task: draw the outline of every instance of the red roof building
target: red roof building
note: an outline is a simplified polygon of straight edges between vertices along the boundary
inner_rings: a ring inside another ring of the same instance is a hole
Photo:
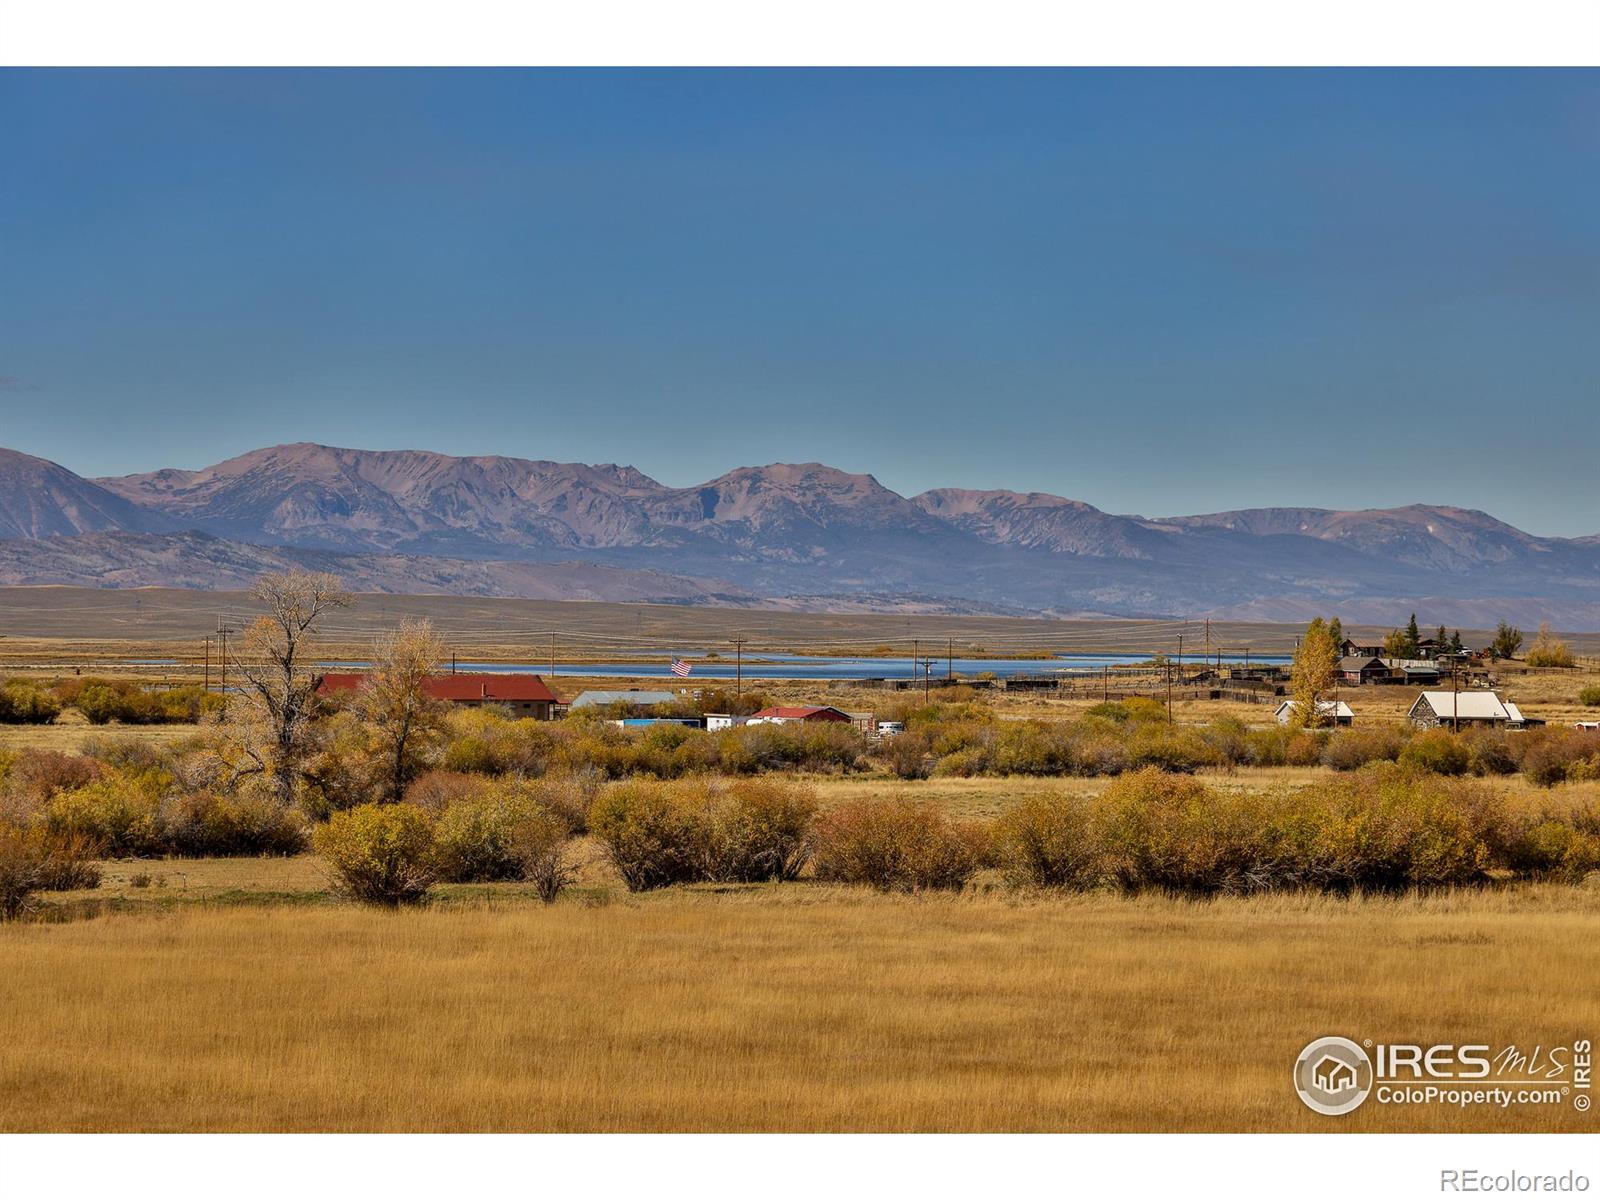
[[[773,706],[760,710],[751,716],[749,723],[761,722],[786,723],[797,721],[826,721],[851,723],[851,717],[841,710],[828,706]]]
[[[467,706],[499,705],[508,708],[517,715],[542,720],[550,720],[552,707],[560,701],[537,674],[486,673],[459,673],[426,677],[423,685],[425,693],[436,699]],[[367,675],[360,673],[328,673],[321,677],[317,690],[318,696],[330,696],[357,691],[364,685]]]

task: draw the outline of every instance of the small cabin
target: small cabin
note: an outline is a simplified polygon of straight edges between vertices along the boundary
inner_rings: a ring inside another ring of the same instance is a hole
[[[1354,713],[1345,702],[1336,700],[1317,701],[1318,726],[1348,727],[1353,725]],[[1286,726],[1292,724],[1299,711],[1298,701],[1286,700],[1276,709],[1276,718],[1279,725]]]

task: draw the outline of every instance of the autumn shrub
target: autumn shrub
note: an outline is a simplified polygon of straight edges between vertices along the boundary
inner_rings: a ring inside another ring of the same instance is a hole
[[[989,853],[989,829],[977,823],[952,821],[933,803],[905,798],[860,800],[827,810],[816,820],[816,878],[833,882],[866,884],[885,891],[959,890],[984,865]]]
[[[1319,763],[1324,748],[1330,736],[1329,732],[1274,726],[1269,728],[1251,730],[1247,737],[1249,764],[1261,767],[1284,766],[1313,766]]]
[[[94,846],[79,835],[59,835],[38,824],[22,824],[0,821],[0,921],[16,920],[28,911],[37,891],[68,890],[97,886],[100,880],[98,868],[93,864]]]
[[[511,827],[509,850],[518,867],[517,878],[532,884],[537,895],[547,904],[555,901],[561,891],[573,881],[574,875],[567,859],[567,849],[571,836],[568,822],[542,806],[526,811]]]
[[[634,780],[614,784],[602,790],[591,807],[588,823],[591,834],[602,843],[608,857],[631,891],[642,891],[695,880],[699,874],[700,849],[695,811],[676,788],[658,781]]]
[[[81,890],[97,888],[102,880],[102,871],[96,860],[100,855],[100,847],[88,837],[78,834],[66,834],[49,838],[50,846],[38,882],[38,890],[47,892]]]
[[[1106,865],[1095,803],[1083,797],[1064,793],[1051,793],[1027,797],[1003,813],[996,821],[994,833],[994,853],[1009,882],[1016,886],[1077,890],[1091,888],[1103,881]]]
[[[285,856],[302,853],[309,847],[310,835],[306,819],[300,809],[286,805],[264,788],[246,788],[231,794],[207,791],[178,794],[161,803],[159,843],[163,851],[181,857]]]
[[[348,810],[373,801],[381,791],[379,772],[371,736],[354,711],[342,708],[319,723],[317,748],[305,769],[306,778],[300,793],[300,803],[314,820],[324,820],[333,813]]]
[[[839,773],[861,769],[865,764],[867,744],[858,729],[842,722],[796,722],[788,724],[744,725],[719,735],[724,741],[724,769],[733,774],[780,770]],[[734,750],[731,761],[727,758],[730,747]]]
[[[878,752],[886,769],[897,778],[906,780],[925,779],[931,774],[935,764],[927,736],[920,732],[908,730],[899,734],[884,739]]]
[[[487,882],[521,878],[521,862],[513,845],[517,824],[541,809],[532,787],[520,779],[480,780],[477,787],[453,799],[437,817],[435,828],[435,851],[440,879],[450,882]]]
[[[1588,685],[1579,690],[1578,699],[1582,705],[1590,707],[1600,706],[1600,685]]]
[[[96,843],[106,857],[136,857],[158,854],[164,849],[159,807],[170,777],[160,772],[130,773],[112,771],[78,788],[55,793],[43,807],[43,823],[56,836],[77,834]]]
[[[1520,734],[1520,766],[1523,773],[1531,782],[1543,787],[1551,787],[1563,782],[1573,782],[1600,777],[1600,737],[1583,730],[1547,728]]]
[[[1128,892],[1154,889],[1205,894],[1256,891],[1284,885],[1294,877],[1296,863],[1282,823],[1276,820],[1274,795],[1251,792],[1217,792],[1195,779],[1148,768],[1119,777],[1101,796],[1102,847],[1107,878]]]
[[[1070,730],[1061,723],[1028,720],[1006,722],[995,736],[991,758],[992,773],[1003,775],[1047,776],[1068,774],[1072,770],[1073,760]]]
[[[0,824],[0,921],[14,920],[22,916],[30,907],[34,894],[41,889],[41,881],[50,851],[48,836],[43,829],[6,822]]]
[[[1215,751],[1202,735],[1190,728],[1153,723],[1147,723],[1132,729],[1126,747],[1127,770],[1154,767],[1168,772],[1191,773],[1203,766],[1214,765],[1217,760]]]
[[[1459,736],[1441,727],[1419,732],[1409,740],[1397,760],[1405,766],[1438,774],[1451,776],[1464,774],[1469,770],[1470,758],[1468,748]]]
[[[972,778],[992,773],[994,764],[991,752],[987,747],[969,747],[956,750],[935,759],[931,774],[941,777]]]
[[[571,835],[582,835],[588,832],[588,814],[604,783],[602,774],[592,766],[550,772],[533,781],[537,798],[546,810],[563,822]]]
[[[425,771],[410,783],[405,794],[405,801],[422,809],[436,819],[456,800],[476,794],[482,786],[484,780],[479,775],[442,769]]]
[[[1403,730],[1395,726],[1373,725],[1364,727],[1340,729],[1332,734],[1323,750],[1321,762],[1336,771],[1353,771],[1374,762],[1393,762],[1399,758],[1406,745],[1406,736]]]
[[[1475,776],[1513,775],[1519,768],[1517,756],[1512,747],[1511,736],[1505,730],[1488,728],[1473,728],[1460,735],[1468,756],[1468,771]]]
[[[83,787],[104,773],[103,765],[89,757],[48,750],[24,749],[13,756],[6,780],[8,791],[27,801],[34,807],[40,806],[57,792]]]
[[[1248,726],[1242,721],[1233,717],[1222,717],[1211,720],[1200,732],[1198,736],[1205,742],[1214,765],[1230,768],[1240,766],[1249,762]]]
[[[1483,782],[1448,778],[1431,772],[1384,764],[1371,766],[1331,782],[1296,792],[1293,802],[1311,835],[1306,864],[1308,880],[1327,889],[1392,891],[1410,887],[1431,887],[1479,883],[1504,855],[1510,827],[1502,794]]]
[[[47,689],[34,681],[14,679],[0,685],[0,724],[47,724],[53,722],[62,710],[61,702]]]
[[[85,677],[61,682],[54,690],[53,702],[74,707],[92,724],[101,725],[113,722],[132,725],[171,723],[195,723],[222,707],[223,697],[196,686],[147,689],[132,681]]]
[[[801,784],[764,779],[741,779],[702,786],[694,802],[698,877],[711,881],[726,882],[790,881],[796,879],[813,854],[813,823],[818,807],[813,790]]]
[[[412,804],[365,804],[332,814],[326,823],[317,829],[313,839],[315,849],[328,862],[340,890],[357,901],[392,907],[423,902],[437,878],[434,826],[425,812]]]
[[[1075,773],[1085,776],[1107,776],[1120,774],[1127,768],[1128,757],[1125,739],[1120,734],[1108,731],[1102,722],[1080,722],[1073,732],[1072,751]]]
[[[1507,844],[1506,865],[1520,874],[1530,877],[1577,883],[1600,868],[1600,814],[1590,807],[1575,814],[1561,815],[1548,811],[1532,814],[1518,823]]]

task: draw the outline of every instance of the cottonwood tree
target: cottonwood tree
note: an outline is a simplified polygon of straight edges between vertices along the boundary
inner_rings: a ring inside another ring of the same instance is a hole
[[[1570,667],[1574,665],[1574,658],[1570,649],[1566,643],[1554,635],[1549,622],[1542,622],[1539,627],[1535,639],[1526,656],[1527,665],[1538,667]]]
[[[384,801],[401,802],[407,786],[425,765],[427,755],[441,736],[446,705],[427,694],[425,680],[438,671],[445,649],[428,622],[406,621],[378,641],[369,675],[356,697],[355,709],[369,731],[379,764]]]
[[[1498,623],[1496,633],[1491,648],[1496,658],[1514,659],[1524,640],[1523,632],[1502,619]]]
[[[1327,703],[1337,685],[1338,648],[1326,623],[1319,617],[1313,619],[1295,652],[1291,674],[1291,692],[1294,706],[1292,722],[1295,727],[1314,728],[1326,722],[1322,706]]]
[[[245,630],[229,657],[240,679],[240,702],[229,715],[229,740],[241,753],[244,765],[239,773],[263,776],[281,802],[291,803],[311,749],[317,678],[310,652],[320,619],[329,611],[349,606],[353,599],[333,575],[296,570],[260,576],[252,593],[268,610]]]

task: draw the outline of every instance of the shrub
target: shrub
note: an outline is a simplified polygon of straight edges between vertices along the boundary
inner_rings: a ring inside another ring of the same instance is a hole
[[[25,749],[14,756],[7,777],[8,791],[36,809],[57,792],[83,787],[104,773],[101,764],[91,758],[45,750]]]
[[[1126,746],[1127,764],[1130,768],[1153,767],[1176,773],[1190,773],[1202,766],[1215,764],[1216,755],[1209,743],[1194,730],[1152,723],[1148,723],[1134,729]]]
[[[1251,730],[1248,736],[1249,763],[1256,766],[1310,766],[1319,764],[1324,747],[1330,736],[1328,732],[1275,726],[1270,728]]]
[[[959,890],[983,864],[988,854],[989,830],[976,824],[951,822],[936,806],[924,801],[898,798],[858,801],[826,811],[817,821],[816,877],[834,882],[865,883],[884,891]]]
[[[698,830],[694,813],[669,784],[640,780],[616,784],[603,790],[592,805],[588,821],[591,833],[604,845],[609,858],[631,891],[642,891],[695,880],[699,872]]]
[[[1307,864],[1310,880],[1332,890],[1396,890],[1408,887],[1433,887],[1481,882],[1504,848],[1508,827],[1502,797],[1482,783],[1444,778],[1434,774],[1390,766],[1373,766],[1327,785],[1302,791],[1296,799],[1310,833]]]
[[[476,794],[482,786],[482,778],[476,775],[442,769],[423,772],[408,788],[405,797],[406,802],[417,806],[436,819],[455,801]]]
[[[1271,798],[1260,794],[1216,793],[1197,780],[1147,769],[1120,777],[1101,796],[1107,874],[1127,892],[1152,888],[1195,893],[1246,892],[1284,885],[1293,878],[1294,862],[1281,851],[1281,829],[1270,817]]]
[[[315,849],[329,862],[341,890],[357,901],[394,907],[424,901],[436,877],[433,825],[424,811],[410,804],[367,804],[333,814],[314,836]]]
[[[486,882],[520,879],[523,867],[513,845],[517,825],[540,810],[533,788],[519,780],[482,781],[471,791],[452,800],[438,817],[435,832],[436,853],[440,878],[450,882]]]
[[[1004,813],[995,824],[995,853],[1010,882],[1018,886],[1070,889],[1093,888],[1104,878],[1105,864],[1093,803],[1081,797],[1063,794],[1030,796]]]
[[[1240,719],[1229,717],[1213,719],[1200,734],[1207,746],[1215,765],[1232,768],[1249,762],[1248,727]]]
[[[1562,782],[1593,778],[1600,774],[1600,738],[1586,731],[1548,728],[1534,733],[1522,734],[1521,769],[1528,779],[1539,786],[1550,787]]]
[[[1600,685],[1590,685],[1581,689],[1578,696],[1579,701],[1582,705],[1591,707],[1600,706]]]
[[[21,680],[10,680],[0,686],[0,724],[45,724],[53,722],[60,713],[62,705],[45,687],[31,681]]]
[[[58,836],[39,825],[27,826],[0,821],[0,921],[14,920],[27,912],[37,891],[66,890],[97,886],[100,880],[99,870],[92,864],[93,846],[87,840],[75,835]]]
[[[1353,771],[1374,762],[1396,761],[1406,746],[1406,736],[1398,727],[1377,725],[1361,728],[1352,728],[1336,731],[1323,749],[1322,764],[1338,771]]]
[[[813,854],[812,823],[818,808],[813,791],[801,785],[760,779],[748,779],[715,785],[704,793],[697,812],[698,875],[704,879],[723,882],[794,881]]]
[[[71,791],[59,792],[48,801],[43,809],[44,825],[56,836],[79,835],[97,844],[107,857],[136,857],[159,853],[163,849],[159,811],[162,794],[170,778],[155,771],[136,775],[117,771]]]
[[[564,823],[570,835],[582,835],[588,832],[588,813],[603,784],[602,774],[592,766],[576,769],[551,772],[538,779],[536,783],[537,797],[542,806]]]
[[[926,779],[932,771],[933,763],[927,738],[920,732],[908,730],[883,741],[880,753],[888,770],[899,779]]]
[[[310,842],[306,820],[299,810],[284,804],[266,790],[251,789],[230,795],[204,791],[177,796],[163,803],[161,814],[161,836],[165,851],[182,857],[285,856],[302,853]]]
[[[1037,721],[1007,721],[995,738],[991,767],[997,774],[1043,776],[1068,774],[1072,769],[1073,759],[1068,731],[1062,724]]]
[[[572,880],[572,873],[566,862],[566,848],[571,834],[567,822],[550,811],[540,808],[527,813],[512,826],[510,841],[510,850],[518,865],[520,878],[533,884],[536,892],[545,903],[553,903],[561,892]]]
[[[1519,767],[1506,732],[1498,729],[1471,728],[1460,737],[1468,753],[1468,770],[1473,774],[1479,776],[1514,774]]]
[[[1521,874],[1569,882],[1579,882],[1589,873],[1600,870],[1600,832],[1592,816],[1586,823],[1588,828],[1578,828],[1573,822],[1548,814],[1542,814],[1523,823],[1510,840],[1507,850],[1507,865]]]
[[[49,855],[49,844],[45,832],[37,827],[29,828],[7,822],[0,825],[0,921],[15,920],[26,912],[36,891],[40,890],[44,867]]]
[[[1413,736],[1397,759],[1402,765],[1443,775],[1462,775],[1469,769],[1470,758],[1467,746],[1456,734],[1444,729],[1437,728],[1422,731]]]

